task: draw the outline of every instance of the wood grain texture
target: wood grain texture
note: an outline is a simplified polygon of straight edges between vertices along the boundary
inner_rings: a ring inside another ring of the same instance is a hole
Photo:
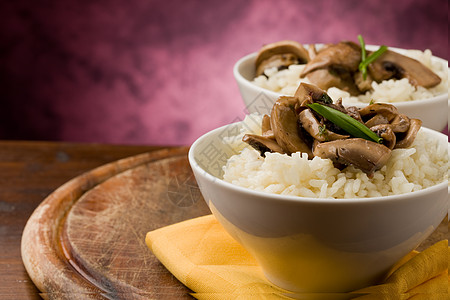
[[[38,207],[30,218],[24,230],[22,241],[22,255],[25,267],[36,285],[48,299],[103,299],[107,298],[118,299],[172,299],[189,298],[189,290],[175,280],[150,252],[144,243],[145,235],[148,231],[183,220],[207,214],[209,210],[203,200],[190,170],[185,149],[180,148],[143,154],[108,164],[78,177],[63,185],[53,193]]]
[[[0,141],[0,299],[31,300],[41,299],[39,292],[29,277],[24,267],[21,256],[20,249],[22,232],[27,221],[34,210],[50,193],[69,180],[94,168],[116,160],[164,148],[160,147],[141,145],[124,145],[90,144],[32,141]]]
[[[0,141],[0,299],[17,299],[32,300],[44,298],[74,298],[62,289],[53,294],[40,294],[28,275],[23,264],[20,251],[21,237],[25,224],[35,209],[49,194],[69,180],[104,164],[142,153],[161,149],[163,147],[117,145],[14,141]],[[156,263],[147,284],[133,278],[126,265],[118,265],[115,259],[107,260],[98,255],[96,259],[88,259],[85,268],[91,268],[90,278],[97,278],[99,273],[92,269],[96,266],[119,266],[127,274],[124,278],[112,269],[106,282],[123,283],[119,287],[122,294],[117,291],[106,292],[101,295],[93,293],[89,294],[93,299],[114,295],[120,298],[138,299],[142,298],[173,299],[186,298],[188,290],[182,285],[160,264],[147,258],[146,266]],[[192,216],[196,211],[196,205],[203,205],[202,201],[193,201],[187,194],[195,195],[198,191],[191,186],[191,180],[185,171],[190,169],[186,163],[177,166],[175,160],[164,164],[172,169],[181,168],[176,180],[167,180],[167,202],[162,201],[158,203],[159,214],[149,214],[145,221],[150,228],[158,222],[176,223],[178,217],[189,218],[189,211],[193,208]],[[79,250],[85,249],[77,242],[82,241],[86,242],[86,238],[76,233],[78,226],[87,226],[79,222],[81,216],[92,214],[97,211],[106,215],[112,215],[112,211],[107,214],[103,206],[94,192],[90,190],[78,200],[79,205],[66,220],[73,220],[66,223],[66,227],[59,231],[58,238],[65,238],[64,245],[69,252],[59,258],[72,257],[77,264],[86,259],[88,252]],[[448,238],[448,222],[446,218],[437,229],[418,249],[422,250],[439,240]],[[151,292],[143,294],[129,293],[127,291],[151,287]],[[116,258],[123,258],[127,251],[124,244],[123,249],[114,253]],[[170,204],[177,208],[177,215],[170,214]],[[92,231],[93,237],[98,238],[102,231],[96,230]],[[133,246],[133,254],[139,255],[144,253]],[[66,265],[67,270],[75,273],[71,265]],[[105,253],[113,253],[108,247],[104,247]],[[134,171],[133,177],[142,171]],[[138,232],[134,227],[126,229]],[[94,198],[97,205],[92,206]],[[117,224],[111,224],[107,226],[117,226]],[[92,251],[92,247],[84,250]],[[169,205],[164,209],[163,204]]]

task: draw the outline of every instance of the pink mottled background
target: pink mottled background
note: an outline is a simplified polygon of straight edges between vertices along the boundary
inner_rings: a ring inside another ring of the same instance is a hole
[[[0,139],[55,140],[79,142],[96,142],[130,144],[187,145],[207,131],[243,117],[245,109],[232,74],[232,66],[240,57],[256,50],[263,44],[283,39],[292,39],[303,43],[336,42],[343,39],[356,41],[356,36],[361,33],[369,44],[384,44],[395,47],[422,49],[430,48],[435,55],[448,59],[448,2],[444,0],[398,0],[394,1],[324,0],[253,0],[249,1],[227,0],[202,1],[118,0],[80,1],[76,0],[0,1]]]

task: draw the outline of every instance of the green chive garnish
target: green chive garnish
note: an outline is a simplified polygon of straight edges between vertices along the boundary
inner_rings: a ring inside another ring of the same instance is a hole
[[[365,44],[363,37],[360,35],[358,35],[358,39],[360,43],[361,47],[361,61],[364,61],[366,59],[366,55]]]
[[[361,62],[359,66],[360,66],[361,69],[361,65],[365,68],[371,63],[377,59],[380,56],[387,50],[387,46],[383,45],[379,47],[379,49],[369,55],[365,60]]]
[[[359,65],[359,69],[362,73],[364,81],[365,80],[367,76],[367,66],[374,61],[380,56],[387,50],[387,46],[383,45],[379,47],[379,49],[372,53],[367,57],[366,56],[365,44],[364,40],[361,35],[358,35],[358,39],[360,43],[361,47],[361,61]]]
[[[372,132],[368,127],[348,115],[330,107],[317,103],[308,104],[308,108],[309,107],[322,116],[333,123],[341,128],[352,136],[355,137],[361,138],[379,143],[382,143],[383,139],[379,137],[376,133]]]

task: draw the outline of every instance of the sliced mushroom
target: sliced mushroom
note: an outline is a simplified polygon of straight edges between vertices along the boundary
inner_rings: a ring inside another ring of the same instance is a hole
[[[390,149],[393,149],[396,144],[396,136],[390,125],[391,124],[381,124],[373,126],[369,129],[374,132],[380,137],[383,139],[383,145],[384,145]]]
[[[270,116],[268,115],[264,115],[262,121],[261,127],[262,131],[262,136],[268,138],[273,139],[274,141],[275,137],[271,128],[270,120]]]
[[[303,128],[316,140],[320,142],[330,141],[349,138],[349,135],[344,135],[338,134],[326,129],[325,125],[320,124],[310,109],[305,109],[299,114],[299,118]]]
[[[313,84],[324,90],[327,90],[332,87],[335,87],[347,92],[354,96],[360,95],[360,92],[349,73],[345,73],[339,74],[337,72],[333,72],[333,69],[329,68],[323,69],[318,69],[311,72],[306,75],[307,79]]]
[[[270,116],[266,114],[263,116],[261,128],[262,130],[262,134],[263,134],[268,131],[271,130],[270,120]]]
[[[325,91],[316,86],[315,85],[302,82],[297,89],[294,95],[294,97],[298,98],[302,106],[303,104],[304,103],[321,102],[328,103],[332,103],[332,100]]]
[[[298,57],[293,54],[289,53],[284,53],[286,54],[276,54],[265,60],[260,64],[257,66],[255,75],[258,76],[262,75],[266,69],[273,68],[273,67],[277,68],[278,71],[285,69],[286,69],[291,65],[300,63],[299,62]]]
[[[369,105],[359,110],[359,112],[362,118],[365,119],[368,117],[371,117],[377,114],[381,114],[387,118],[389,122],[393,120],[398,113],[398,112],[397,108],[393,105],[385,103],[376,103]]]
[[[407,78],[412,85],[417,86],[421,86],[428,88],[435,86],[441,82],[441,78],[428,68],[418,61],[414,59],[393,51],[387,50],[372,63],[368,65],[368,69],[372,78],[378,82],[393,78]]]
[[[308,52],[310,60],[314,59],[317,54],[318,53],[316,48],[315,45],[316,44],[310,44],[308,47]]]
[[[403,114],[397,114],[390,124],[393,131],[397,133],[401,133],[405,132],[409,129],[410,125],[410,118]]]
[[[245,134],[243,138],[242,137],[242,141],[247,143],[255,149],[260,152],[261,156],[264,157],[266,152],[273,152],[284,153],[284,150],[279,146],[275,140],[271,139],[265,137],[252,134]]]
[[[395,148],[406,148],[412,145],[419,130],[420,130],[422,123],[422,121],[418,119],[410,119],[410,125],[408,130],[405,135],[405,136],[398,140],[398,141],[395,146]]]
[[[306,65],[300,76],[301,77],[305,77],[309,73],[315,70],[320,69],[332,68],[350,72],[355,72],[358,68],[359,64],[361,60],[361,49],[358,45],[353,42],[348,41],[344,41],[334,45],[332,45],[321,51],[316,55],[316,57],[306,64]]]
[[[332,141],[318,144],[315,148],[313,154],[322,158],[327,158],[338,164],[353,165],[370,175],[375,171],[381,168],[388,160],[391,154],[391,150],[383,145],[360,138],[352,138],[350,139]]]
[[[336,102],[332,103],[328,103],[324,104],[326,105],[337,110],[342,112],[346,114],[347,114],[347,110],[343,104],[342,102],[342,98],[339,98]]]
[[[359,112],[359,109],[357,107],[353,106],[350,106],[346,108],[347,112],[346,113],[353,118],[361,123],[364,123]]]
[[[303,100],[300,104],[300,106],[297,110],[297,111],[299,114],[301,110],[307,107],[309,106],[307,105],[314,103],[314,100],[310,97],[308,97],[304,99]]]
[[[285,153],[289,154],[301,151],[299,152],[307,153],[309,158],[313,158],[311,147],[307,144],[306,139],[299,127],[297,114],[295,110],[296,105],[298,105],[298,98],[295,97],[281,96],[275,103],[272,108],[270,119],[271,123],[271,127],[276,139],[277,143],[281,146]]]
[[[309,60],[309,55],[307,50],[303,46],[303,45],[297,42],[289,40],[281,41],[264,45],[260,50],[256,59],[255,65],[256,69],[256,76],[262,75],[266,68],[275,67],[286,67],[292,64],[306,64]]]
[[[389,121],[387,117],[382,114],[377,114],[364,123],[366,126],[370,128],[377,125],[384,124],[389,124]]]

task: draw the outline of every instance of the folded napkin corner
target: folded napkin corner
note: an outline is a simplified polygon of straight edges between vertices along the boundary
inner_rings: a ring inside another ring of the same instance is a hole
[[[192,295],[199,299],[293,299],[295,295],[272,284],[265,278],[255,259],[239,244],[230,236],[211,214],[160,228],[147,233],[145,240],[148,247],[159,260],[176,278],[193,291]],[[448,268],[450,253],[447,240],[442,240],[420,253],[414,251],[409,254],[395,266],[383,283],[352,292],[352,297],[359,300],[378,299],[449,299],[449,283]]]

